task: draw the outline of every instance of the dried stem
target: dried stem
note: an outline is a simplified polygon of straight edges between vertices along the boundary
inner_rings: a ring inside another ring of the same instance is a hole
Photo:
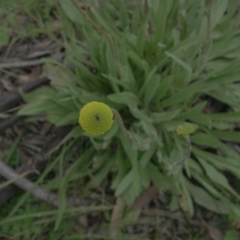
[[[121,197],[118,197],[115,205],[112,212],[111,220],[110,224],[109,231],[111,237],[117,237],[121,235],[120,226],[121,228],[121,221],[124,208],[125,205]]]

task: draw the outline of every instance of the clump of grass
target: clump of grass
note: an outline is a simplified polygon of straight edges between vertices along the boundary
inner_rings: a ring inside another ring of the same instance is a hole
[[[192,217],[194,213],[194,202],[214,212],[221,214],[240,214],[238,204],[240,195],[229,183],[224,173],[228,172],[239,180],[240,155],[231,145],[240,142],[240,135],[236,127],[240,119],[239,108],[240,97],[239,92],[240,65],[239,52],[240,43],[238,38],[240,14],[237,9],[238,0],[205,1],[145,1],[145,4],[135,4],[131,1],[102,1],[100,6],[91,5],[85,8],[74,1],[59,0],[55,14],[62,22],[61,36],[65,47],[65,62],[59,63],[47,60],[46,74],[51,80],[52,88],[43,88],[23,96],[27,103],[19,112],[20,115],[45,115],[47,119],[58,127],[75,123],[76,127],[72,134],[72,139],[84,138],[86,142],[91,143],[82,156],[76,157],[64,186],[64,195],[69,185],[86,183],[83,191],[108,186],[113,190],[116,196],[121,196],[127,207],[131,205],[141,192],[153,183],[159,191],[168,191],[172,193],[169,201],[171,210],[181,208]],[[88,136],[78,125],[79,111],[85,104],[92,101],[103,102],[120,113],[126,127],[142,142],[148,144],[148,149],[141,150],[119,130],[116,121],[107,133],[99,137]],[[181,166],[176,174],[169,174],[169,168],[178,162],[184,154],[186,147],[184,137],[176,135],[175,128],[185,122],[191,122],[197,130],[190,138],[192,149],[189,159]]]

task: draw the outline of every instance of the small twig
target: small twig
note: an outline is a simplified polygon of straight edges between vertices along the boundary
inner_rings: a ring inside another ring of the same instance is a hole
[[[42,59],[37,59],[33,60],[26,60],[24,61],[22,60],[14,62],[15,61],[9,62],[0,63],[0,69],[3,68],[23,68],[35,66],[40,65],[44,63]]]
[[[45,201],[49,203],[55,207],[58,207],[58,199],[56,195],[36,185],[30,181],[24,178],[21,178],[19,174],[17,174],[14,170],[9,167],[4,163],[0,159],[0,175],[9,180],[15,179],[19,179],[13,183],[25,191],[31,192],[35,197],[36,197],[41,200]]]
[[[57,195],[48,191],[45,189],[35,184],[29,180],[25,178],[23,178],[12,169],[9,167],[0,159],[0,175],[9,180],[17,180],[13,182],[16,185],[20,188],[30,193],[40,200],[47,202],[53,206],[58,208],[59,204]],[[68,200],[67,205],[68,206],[73,206],[80,205],[84,206],[86,205],[86,201],[82,199],[74,198]]]
[[[7,62],[0,63],[0,69],[5,68],[23,68],[35,66],[39,65],[44,64],[44,59],[34,59],[32,60],[25,60]],[[63,58],[64,54],[60,53],[56,53],[53,57],[53,59],[59,61]]]

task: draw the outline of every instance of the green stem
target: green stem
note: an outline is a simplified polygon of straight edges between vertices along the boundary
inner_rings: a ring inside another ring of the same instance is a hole
[[[147,148],[147,146],[140,142],[138,138],[132,133],[125,128],[122,118],[118,111],[115,109],[111,108],[112,111],[118,124],[120,128],[120,129],[124,135],[137,145],[140,150],[146,150]]]
[[[182,166],[187,160],[190,156],[191,152],[191,142],[188,134],[187,136],[186,134],[185,138],[187,145],[186,151],[184,155],[180,161],[176,162],[173,166],[173,171],[177,169],[175,168]]]

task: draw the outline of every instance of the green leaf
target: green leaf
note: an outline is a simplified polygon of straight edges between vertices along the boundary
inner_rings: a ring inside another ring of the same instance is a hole
[[[141,88],[139,92],[139,97],[141,98],[143,97],[145,93],[145,89],[148,83],[153,77],[155,74],[157,70],[157,68],[155,65],[152,70],[148,73],[147,77],[144,82],[144,83]]]
[[[29,104],[24,106],[23,108],[18,111],[18,115],[37,115],[45,113],[48,111],[55,109],[56,109],[57,105],[55,103],[45,102],[32,102],[34,103],[29,103]]]
[[[106,45],[104,49],[105,59],[102,61],[106,61],[107,68],[107,72],[112,76],[116,78],[118,75],[117,66],[115,60],[114,58],[113,60],[113,51],[109,43],[107,42],[106,41]],[[118,93],[119,91],[119,87],[116,83],[111,81],[110,84],[111,87],[113,91],[114,92]]]
[[[110,130],[105,133],[102,137],[103,140],[108,140],[114,137],[116,134],[119,128],[119,127],[116,121],[114,121],[112,126]]]
[[[215,137],[210,134],[201,133],[197,133],[193,135],[192,134],[190,138],[192,143],[213,148],[220,148],[221,146],[221,142]]]
[[[123,195],[121,194],[129,187],[132,182],[133,177],[132,176],[133,174],[132,169],[122,180],[117,187],[115,193],[116,197],[117,196]]]
[[[240,179],[240,174],[238,170],[240,168],[240,164],[238,160],[238,158],[229,157],[221,156],[208,152],[201,150],[195,147],[192,147],[192,151],[197,158],[201,157],[203,159],[207,161],[211,164],[215,166],[217,169],[225,171],[229,171],[235,175],[236,177]]]
[[[57,93],[55,90],[49,87],[43,87],[38,89],[37,89],[29,93],[25,93],[22,91],[19,92],[21,96],[25,102],[31,103],[35,101],[39,102],[40,101],[47,100],[55,97]]]
[[[170,89],[174,81],[175,80],[173,76],[169,75],[170,76],[162,77],[161,79],[161,83],[158,89],[154,99],[155,101],[156,102],[157,102],[165,97],[168,93],[168,92]]]
[[[116,168],[117,174],[117,175],[114,179],[111,185],[111,188],[116,190],[116,188],[120,186],[120,182],[127,176],[127,172],[129,167],[129,163],[125,161],[125,159],[123,155],[122,149],[120,145],[118,145],[117,148],[116,153],[114,157],[113,161],[116,161],[116,165],[117,169]],[[126,188],[128,185],[129,184],[126,184]],[[125,187],[122,192],[126,189]],[[131,180],[129,183],[130,184]]]
[[[238,37],[232,38],[230,36],[226,36],[228,37],[223,38],[214,44],[211,51],[209,58],[210,60],[215,59],[220,56],[220,57],[225,55],[225,56],[229,53],[233,52],[238,53],[238,52],[240,45]],[[226,45],[226,41],[230,43]],[[235,72],[237,70],[236,68]]]
[[[133,182],[131,182],[128,188],[121,194],[121,198],[123,198],[127,206],[131,206],[135,200],[139,195],[139,193],[137,194],[134,190],[134,186]]]
[[[156,31],[154,35],[155,39],[156,44],[157,43],[161,42],[162,43],[164,42],[164,38],[166,25],[168,18],[168,14],[171,8],[172,2],[173,1],[163,1],[161,2],[155,1],[153,2],[152,3],[152,7],[154,10],[155,24],[157,24]]]
[[[141,191],[141,184],[139,170],[138,154],[138,150],[134,149],[131,141],[127,138],[121,132],[118,134],[125,152],[128,157],[129,161],[131,162],[132,168],[132,172],[130,172],[130,180],[132,180],[133,186],[133,190],[137,196]],[[119,194],[119,189],[118,192]]]
[[[204,85],[204,83],[202,82],[195,82],[186,87],[184,89],[177,92],[170,97],[165,100],[162,101],[162,107],[166,107],[174,105],[178,103],[180,103],[184,101],[189,101],[192,96],[199,92],[201,92],[201,90]]]
[[[76,7],[72,2],[73,1],[58,0],[62,9],[71,21],[72,21],[79,24],[83,25],[84,23],[84,22],[79,11],[78,11]]]
[[[111,162],[110,161],[106,161],[106,165],[105,163],[104,165],[97,173],[93,174],[91,181],[89,181],[87,185],[86,186],[86,187],[92,189],[90,188],[95,188],[99,186],[100,186],[100,185],[106,177],[110,170],[111,164]]]
[[[135,225],[139,219],[140,216],[142,211],[140,210],[142,209],[137,209],[139,210],[130,211],[126,212],[126,213],[123,218],[121,222],[121,226],[124,226]]]
[[[122,80],[125,84],[125,86],[130,86],[126,89],[130,89],[131,92],[137,93],[138,89],[138,87],[132,71],[129,66],[125,66],[121,68]]]
[[[144,104],[144,108],[148,108],[149,105],[157,91],[157,90],[160,85],[160,75],[154,75],[146,84],[144,91],[144,101],[143,99]]]
[[[202,174],[199,174],[195,172],[192,172],[193,179],[194,177],[209,193],[214,197],[220,199],[222,198],[222,194],[213,187],[211,182]]]
[[[91,9],[91,13],[93,14],[96,19],[97,24],[102,27],[106,30],[108,34],[115,35],[116,33],[115,34],[116,29],[111,27],[112,22],[107,22],[106,16],[104,19],[104,16],[98,11],[96,11],[96,9],[92,7]]]
[[[204,108],[206,107],[207,103],[207,101],[202,101],[204,102],[201,102],[186,110],[186,112],[184,112],[178,117],[181,118],[186,118],[191,117],[191,116],[196,114],[197,113],[201,113]]]
[[[157,166],[156,166],[151,163],[149,163],[146,168],[146,170],[150,179],[152,180],[154,184],[158,189],[159,191],[163,191],[170,188],[170,184],[169,177],[168,177],[164,175],[159,171]]]
[[[207,94],[215,98],[221,102],[228,104],[232,108],[236,110],[234,111],[238,111],[240,110],[239,106],[240,96],[240,86],[238,83],[235,83],[231,84],[224,84],[220,89],[219,87],[211,91]]]
[[[228,0],[223,0],[221,1],[214,1],[212,6],[211,9],[211,24],[210,26],[212,31],[218,24],[220,24],[220,21],[222,21],[223,17],[224,14],[227,9],[228,5]],[[206,31],[206,27],[208,23],[207,22],[207,16],[204,16],[202,20],[202,23],[200,32],[204,32]]]
[[[139,69],[140,70],[142,70],[144,68],[144,64],[142,63],[146,60],[143,59],[137,54],[133,51],[129,51],[128,54],[129,57],[135,64]]]
[[[240,132],[232,131],[227,131],[215,130],[211,130],[210,133],[217,137],[221,139],[221,140],[234,142],[239,143],[240,143]]]
[[[193,216],[194,212],[193,201],[189,190],[187,184],[187,180],[182,174],[177,176],[180,178],[179,181],[180,188],[183,195],[181,199],[180,200],[180,205],[183,210],[188,212],[191,215],[189,216]],[[175,180],[176,182],[176,177]]]
[[[122,132],[118,132],[118,136],[120,140],[123,147],[124,151],[126,154],[130,162],[132,161],[136,161],[138,157],[138,150],[137,150],[133,148],[133,144],[125,135],[124,136]]]
[[[238,194],[235,192],[229,184],[227,178],[214,167],[212,165],[200,158],[198,158],[198,159],[203,167],[206,173],[209,178],[210,179],[218,185],[222,186],[224,188],[233,194],[237,197],[239,198]]]
[[[211,26],[212,30],[216,26],[221,22],[226,11],[228,7],[228,2],[230,1],[226,0],[223,0],[219,1],[215,1],[214,0],[213,5],[211,9]]]
[[[240,236],[240,233],[236,230],[230,230],[226,231],[226,232],[224,236],[223,240],[238,240]]]
[[[212,123],[212,129],[223,130],[230,130],[234,129],[235,125],[234,123],[218,122],[220,121],[216,122],[217,121],[213,122]]]
[[[102,76],[103,76],[109,80],[109,81],[119,85],[123,87],[125,88],[123,89],[130,90],[130,87],[129,86],[125,84],[126,83],[120,80],[116,77],[111,76],[113,75],[107,74],[102,74]]]
[[[216,113],[208,114],[208,118],[209,116],[212,120],[217,121],[235,122],[240,122],[240,113],[238,112],[227,112],[225,113]]]
[[[139,119],[147,123],[152,123],[152,119],[150,118],[146,115],[140,110],[137,108],[136,104],[134,104],[130,103],[129,105],[129,109],[132,114],[135,118]]]
[[[232,72],[228,74],[224,73],[216,77],[212,78],[211,77],[208,81],[210,85],[211,83],[210,87],[211,85],[214,86],[216,84],[229,84],[235,82],[239,80],[239,76],[240,72],[238,71],[233,73]]]
[[[145,168],[150,161],[154,154],[155,154],[156,146],[157,148],[156,144],[152,143],[150,146],[150,148],[146,151],[144,152],[139,161],[140,163],[141,168],[144,169],[145,169]]]
[[[219,200],[217,200],[212,197],[203,189],[193,184],[186,180],[187,189],[188,189],[195,202],[201,206],[209,210],[219,214],[227,214],[229,213],[231,209],[231,205],[230,202],[225,199]]]
[[[172,110],[164,112],[159,113],[153,112],[151,116],[153,120],[154,123],[159,123],[172,120],[173,119],[177,116],[178,116],[181,111],[180,109],[175,109],[177,110]]]
[[[133,178],[133,192],[134,190],[137,196],[141,193],[142,189],[141,183],[140,170],[139,171],[140,167],[139,164],[138,159],[132,161],[133,175],[132,174]]]
[[[140,101],[139,100],[133,93],[129,92],[122,92],[120,93],[116,93],[107,95],[107,98],[111,101],[115,103],[127,105],[129,105],[129,103],[134,104],[134,103],[136,104],[140,104]]]
[[[66,144],[64,147],[64,150],[61,152],[59,164],[59,179],[60,185],[59,183],[58,197],[58,201],[59,205],[58,212],[55,224],[54,231],[56,231],[59,227],[64,215],[64,211],[66,207],[66,202],[67,204],[66,197],[67,185],[63,175],[64,175],[63,170],[63,162],[66,149]]]
[[[211,164],[217,167],[217,168],[225,170],[228,169],[230,170],[235,169],[240,167],[240,164],[238,160],[237,162],[237,158],[221,156],[205,151],[202,150],[193,146],[192,149],[192,151],[196,157],[200,157],[205,160],[206,160]],[[239,175],[240,177],[240,174],[238,171]],[[224,144],[223,146],[225,146]],[[236,156],[238,156],[237,154]]]
[[[139,170],[140,180],[142,189],[145,189],[149,187],[150,185],[150,179],[149,175],[146,170],[144,167],[143,169],[140,165]]]
[[[59,126],[63,126],[70,125],[74,124],[74,125],[78,123],[79,113],[80,112],[70,112],[70,113],[63,117],[58,117],[58,121],[54,122],[55,125],[59,127]]]
[[[196,114],[192,114],[187,117],[187,119],[195,123],[201,125],[209,127],[207,128],[212,128],[212,122],[210,118],[209,119],[208,115],[201,113],[194,113]]]
[[[59,198],[59,204],[60,206],[58,212],[58,216],[55,225],[55,227],[56,231],[59,227],[62,220],[64,216],[64,211],[66,207],[66,195],[68,184],[70,180],[72,175],[76,172],[81,164],[85,164],[83,163],[87,160],[89,163],[89,159],[92,157],[93,151],[93,149],[91,148],[87,150],[67,169],[67,170],[64,176],[60,176],[60,186],[58,183],[59,189],[59,194],[58,192]],[[60,161],[61,171],[63,175],[63,167],[64,153],[65,155],[67,149],[64,149],[61,153],[60,157]]]
[[[8,31],[8,27],[4,24],[6,23],[1,23],[0,26],[1,31],[0,32],[0,47],[8,44],[10,39],[9,33]]]
[[[192,75],[192,70],[191,66],[179,58],[175,55],[167,51],[164,53],[169,57],[171,58],[178,64],[182,67],[188,72],[189,78],[190,79]]]

